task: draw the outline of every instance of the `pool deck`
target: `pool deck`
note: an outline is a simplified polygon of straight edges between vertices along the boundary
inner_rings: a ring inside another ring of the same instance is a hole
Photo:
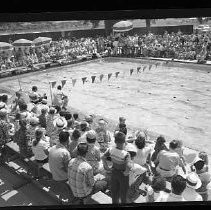
[[[166,59],[146,58],[137,58],[136,61],[143,61],[143,64],[152,63],[150,62],[154,63],[157,62],[155,61],[164,62],[168,60],[170,61],[170,65],[178,65],[175,63],[183,63],[189,65],[194,64],[199,71],[201,66],[207,71],[209,71],[209,66],[211,63],[211,61],[208,61],[207,64],[196,64],[196,61],[178,61],[176,60],[172,61],[170,60],[172,59]],[[34,79],[35,75],[39,74],[39,73],[40,72],[32,72],[34,73],[24,74],[26,75],[21,75],[22,84],[24,89],[26,90],[26,86],[32,85],[36,84],[36,80],[39,84],[39,78],[38,78],[32,82],[26,80],[28,77],[30,81],[30,79]],[[43,78],[44,86],[42,91],[46,90],[46,89],[50,87],[48,82],[52,80],[53,82],[53,77],[51,77],[50,73],[64,67],[57,67],[59,68],[54,68],[46,70],[41,70],[40,75],[41,74],[45,73],[46,77]],[[190,148],[193,145],[189,146],[185,145],[185,153],[188,158],[189,158],[189,162],[191,162],[198,151]],[[18,89],[17,76],[15,76],[11,78],[4,78],[0,79],[0,81],[4,82],[14,80],[16,79],[16,81],[11,83],[12,84],[7,85],[9,88],[14,89],[12,88]],[[80,65],[82,66],[93,62],[92,59],[91,61],[81,62],[83,63],[74,64],[70,66],[72,68]],[[153,137],[158,135],[157,133],[149,132],[149,135]],[[58,74],[58,79],[64,78],[63,76],[59,75]],[[125,61],[130,60],[132,59],[130,58],[124,58]],[[209,154],[209,159],[211,156],[211,154]],[[98,60],[94,60],[95,63]],[[104,58],[105,60],[108,58]],[[102,59],[98,59],[99,61]],[[90,87],[90,84],[86,84],[89,85]]]

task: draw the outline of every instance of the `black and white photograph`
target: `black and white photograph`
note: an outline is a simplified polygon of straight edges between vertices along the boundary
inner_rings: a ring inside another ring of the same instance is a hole
[[[126,11],[122,11],[119,18],[113,10],[105,18],[97,13],[98,17],[78,14],[74,20],[74,15],[56,16],[51,19],[42,17],[27,20],[28,14],[21,20],[2,18],[0,22],[0,207],[28,206],[35,207],[50,207],[57,206],[66,208],[115,205],[124,205],[135,206],[178,203],[205,204],[211,201],[211,53],[211,15],[188,15],[184,12],[184,17],[171,17],[168,11],[168,17],[159,17],[145,11],[134,10],[134,18]]]

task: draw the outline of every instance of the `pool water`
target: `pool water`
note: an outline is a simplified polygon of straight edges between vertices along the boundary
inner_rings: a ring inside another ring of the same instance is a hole
[[[211,146],[210,142],[211,136],[211,74],[206,70],[196,69],[197,67],[192,68],[191,66],[179,64],[170,66],[165,65],[161,65],[156,68],[154,64],[150,71],[148,67],[143,71],[137,74],[136,67],[148,66],[147,62],[133,59],[110,59],[98,60],[77,65],[61,67],[51,71],[47,70],[34,74],[28,74],[20,78],[22,89],[29,92],[32,85],[37,85],[41,93],[46,92],[50,101],[49,81],[57,81],[57,85],[62,83],[60,81],[66,79],[67,83],[64,87],[64,92],[68,94],[70,99],[69,105],[90,114],[100,115],[117,122],[120,115],[126,117],[126,123],[128,127],[135,128],[143,128],[157,135],[161,134],[170,139],[179,139],[183,140],[185,146],[202,151],[203,150],[210,154],[211,152]],[[20,87],[16,78],[9,78],[9,81],[1,81],[0,87],[6,87],[16,90]],[[87,82],[83,85],[81,77],[87,77]],[[91,76],[96,76],[95,82],[91,84]],[[75,86],[72,85],[72,79],[77,79]],[[99,78],[102,73],[104,76],[101,83]],[[108,82],[108,73],[113,74]],[[134,73],[130,76],[130,69],[134,69]],[[116,79],[115,72],[120,72]]]

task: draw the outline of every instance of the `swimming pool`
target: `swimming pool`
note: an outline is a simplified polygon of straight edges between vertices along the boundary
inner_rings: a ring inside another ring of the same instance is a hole
[[[57,84],[61,84],[61,80],[66,79],[67,83],[64,87],[64,92],[69,93],[70,100],[69,105],[90,114],[100,115],[117,122],[119,116],[123,116],[127,119],[126,124],[132,128],[142,128],[147,129],[156,135],[161,134],[166,136],[170,139],[174,138],[183,140],[185,146],[199,150],[203,150],[210,154],[211,148],[210,140],[211,136],[211,74],[208,73],[210,67],[206,66],[189,64],[183,64],[161,65],[156,68],[154,65],[150,71],[147,67],[144,72],[137,74],[136,69],[138,67],[148,66],[150,61],[146,61],[134,59],[106,58],[107,59],[93,61],[69,66],[60,67],[53,70],[48,70],[20,76],[21,85],[24,90],[30,91],[32,85],[37,85],[42,93],[46,92],[50,100],[49,81],[57,81]],[[17,90],[19,86],[16,77],[5,80],[1,80],[0,87],[5,87]],[[86,76],[88,80],[83,86],[81,78]],[[95,83],[91,83],[91,76],[96,75]],[[77,79],[75,86],[72,85],[72,79]],[[102,73],[104,76],[101,83],[99,77]],[[108,73],[113,74],[108,82]],[[115,72],[120,72],[117,78],[115,78]],[[130,69],[134,69],[133,73],[130,77]]]

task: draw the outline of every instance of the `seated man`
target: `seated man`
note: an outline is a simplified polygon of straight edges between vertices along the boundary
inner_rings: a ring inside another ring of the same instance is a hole
[[[161,196],[157,198],[155,202],[181,202],[186,201],[183,196],[184,195],[182,195],[186,187],[186,179],[183,177],[179,175],[174,175],[172,179],[171,184],[172,192],[166,196],[165,194],[165,196]]]
[[[155,162],[155,164],[158,163],[158,165],[156,169],[157,173],[161,176],[164,177],[170,181],[173,176],[177,173],[177,168],[180,167],[183,169],[184,169],[183,161],[181,159],[178,153],[177,152],[177,148],[180,146],[178,141],[174,140],[169,143],[169,151],[163,150],[162,150],[158,153],[157,158]],[[185,174],[185,171],[184,172]]]
[[[93,173],[93,169],[89,163],[87,162],[85,158],[88,151],[88,146],[86,142],[82,141],[78,144],[77,149],[77,157],[70,160],[68,167],[68,177],[69,185],[76,199],[80,201],[80,204],[86,204],[89,202],[90,196],[94,193],[98,191],[105,191],[107,186],[107,182],[103,180],[99,180],[99,178],[102,179],[98,176],[94,177]]]

